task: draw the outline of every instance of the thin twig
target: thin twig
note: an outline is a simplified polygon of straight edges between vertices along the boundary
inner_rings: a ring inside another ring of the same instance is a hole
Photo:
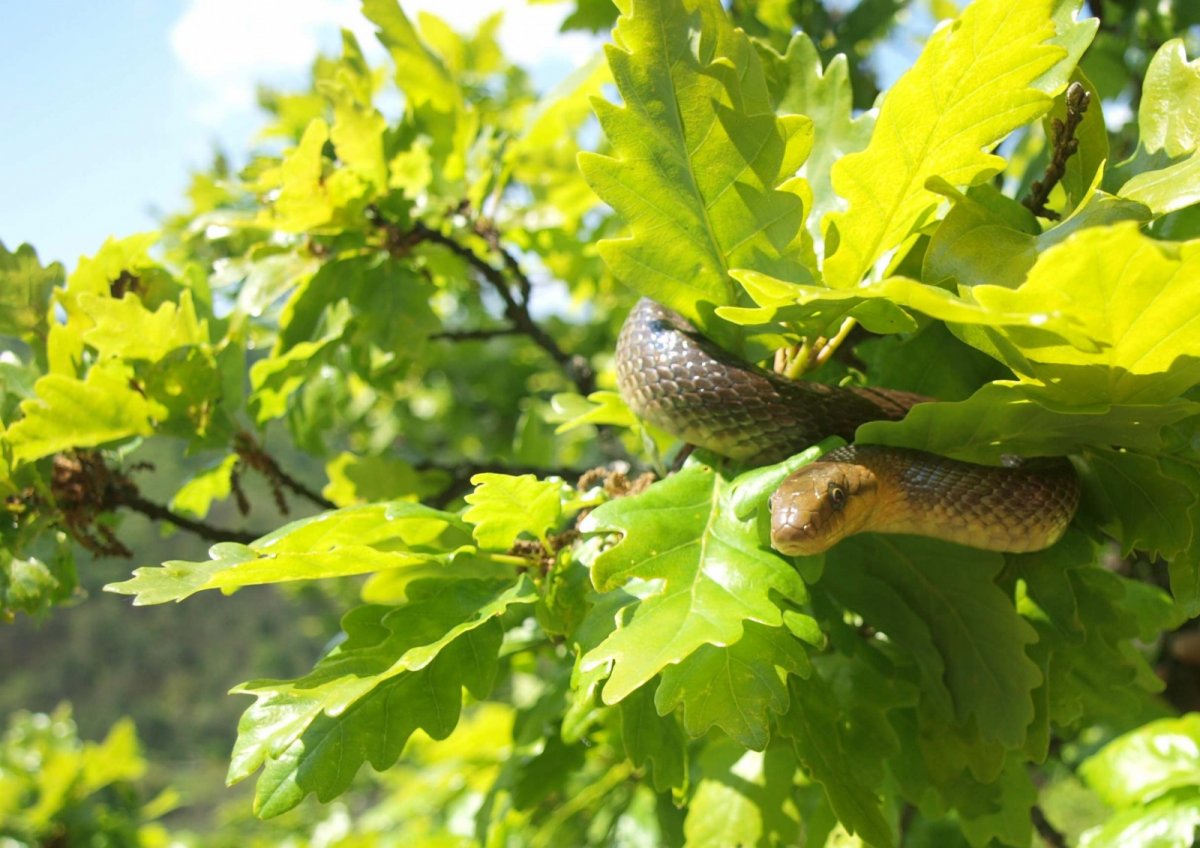
[[[489,340],[493,338],[522,334],[521,330],[515,327],[504,327],[504,328],[446,331],[433,334],[428,338],[437,340],[460,341],[468,341]]]
[[[857,319],[848,316],[843,322],[836,334],[825,342],[816,352],[813,357],[813,365],[819,367],[830,359],[857,325]]]
[[[153,519],[169,523],[209,541],[224,541],[248,544],[263,535],[240,531],[218,528],[201,521],[197,521],[178,514],[161,505],[148,500],[135,491],[127,491],[121,493],[115,503]]]
[[[311,489],[284,471],[275,463],[274,468],[280,482],[287,488],[324,510],[330,510],[337,509],[337,505],[317,492]]]
[[[1043,840],[1053,848],[1067,848],[1068,844],[1066,837],[1051,824],[1040,806],[1034,805],[1031,809],[1031,817],[1033,825]]]
[[[515,328],[527,336],[561,366],[580,392],[586,396],[595,390],[594,375],[590,366],[583,357],[568,355],[532,318],[529,312],[527,299],[519,299],[514,293],[503,271],[486,262],[466,246],[418,221],[411,231],[416,241],[427,241],[441,245],[464,260],[490,284],[504,303],[505,315]],[[519,290],[525,298],[530,288],[529,280],[506,252],[501,251],[510,274],[513,275]]]
[[[481,221],[476,223],[475,230],[487,241],[489,245],[501,258],[510,276],[517,281],[523,299],[527,304],[530,298],[532,288],[530,278],[524,273],[514,255],[505,248],[501,242],[499,232],[491,222]]]
[[[242,431],[237,434],[234,441],[234,449],[241,461],[264,476],[274,489],[280,511],[286,514],[287,508],[279,488],[281,486],[304,498],[324,510],[332,510],[338,508],[335,504],[284,471],[275,459],[268,454],[249,432]]]
[[[1047,208],[1045,204],[1051,192],[1065,174],[1066,161],[1078,150],[1079,143],[1075,136],[1076,130],[1081,122],[1090,102],[1090,94],[1078,81],[1069,85],[1066,92],[1066,123],[1057,118],[1052,120],[1053,142],[1053,153],[1041,180],[1035,180],[1031,186],[1031,193],[1021,202],[1036,215],[1057,221],[1061,216],[1056,212]]]
[[[773,368],[776,372],[789,379],[797,380],[809,371],[824,364],[832,357],[858,324],[855,318],[847,317],[842,322],[834,336],[828,338],[821,336],[814,338],[805,337],[800,345],[791,345],[776,349]]]

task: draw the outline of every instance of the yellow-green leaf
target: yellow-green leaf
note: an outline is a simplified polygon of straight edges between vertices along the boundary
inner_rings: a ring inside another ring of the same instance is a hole
[[[472,506],[464,514],[464,519],[473,524],[473,535],[481,548],[504,550],[510,548],[521,533],[527,533],[543,541],[547,542],[547,532],[558,524],[561,519],[562,484],[554,480],[539,480],[532,474],[517,476],[494,473],[481,473],[473,476],[470,481],[477,488],[464,499]]]
[[[984,151],[1016,129],[1048,111],[1053,100],[1034,83],[1067,53],[1049,42],[1055,35],[1052,0],[977,0],[969,5],[957,21],[934,32],[917,62],[886,95],[868,148],[837,161],[832,170],[833,186],[848,203],[849,210],[828,215],[826,284],[842,289],[855,285],[879,260],[925,222],[941,199],[924,186],[935,175],[959,186],[978,183],[1004,168],[1004,159]]]
[[[38,459],[70,448],[93,447],[153,432],[153,420],[165,417],[166,410],[141,394],[132,384],[132,371],[116,359],[94,365],[83,380],[56,374],[44,376],[35,383],[36,399],[22,401],[20,409],[22,417],[9,427],[5,437],[16,463]]]

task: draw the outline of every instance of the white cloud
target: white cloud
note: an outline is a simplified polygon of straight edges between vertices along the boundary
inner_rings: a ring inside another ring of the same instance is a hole
[[[217,125],[234,113],[249,111],[254,106],[256,85],[261,82],[285,83],[300,80],[321,46],[336,43],[331,39],[342,25],[356,30],[359,37],[369,35],[370,29],[358,13],[357,3],[349,0],[191,0],[170,33],[170,44],[177,60],[187,75],[198,83],[203,93],[195,112],[206,124]]]
[[[362,15],[357,0],[190,0],[170,33],[171,48],[184,71],[202,87],[203,95],[196,114],[205,123],[214,127],[235,113],[246,113],[253,108],[257,83],[300,84],[312,60],[321,48],[336,48],[339,27],[352,30],[369,53],[379,56],[373,27]],[[562,36],[557,32],[568,7],[561,5],[529,5],[523,0],[401,0],[402,7],[414,20],[420,11],[434,12],[460,31],[472,31],[483,19],[499,10],[505,14],[498,39],[507,56],[525,66],[555,77],[584,61],[596,48],[595,40],[579,35]]]
[[[498,39],[506,57],[526,67],[533,68],[547,61],[569,60],[572,67],[579,65],[591,55],[587,50],[581,54],[577,48],[591,44],[591,39],[575,33],[564,35],[558,32],[569,8],[562,4],[545,4],[531,5],[525,0],[441,0],[400,0],[405,11],[414,21],[420,12],[432,12],[460,32],[471,32],[486,18],[499,11],[503,17]]]

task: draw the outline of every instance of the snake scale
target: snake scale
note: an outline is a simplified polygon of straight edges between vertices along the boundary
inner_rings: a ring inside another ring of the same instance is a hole
[[[804,555],[822,552],[846,537],[861,532],[920,534],[991,551],[1026,552],[1046,548],[1061,537],[1074,516],[1080,497],[1079,479],[1067,458],[1022,461],[1017,467],[984,466],[913,449],[851,444],[828,453],[789,476],[771,497],[772,545],[783,554]],[[644,420],[689,443],[742,463],[759,465],[777,462],[833,434],[851,442],[859,425],[874,420],[900,420],[914,404],[932,400],[922,395],[878,388],[841,388],[808,381],[793,381],[733,357],[700,334],[684,317],[645,297],[634,306],[622,329],[615,352],[619,391],[628,405]]]

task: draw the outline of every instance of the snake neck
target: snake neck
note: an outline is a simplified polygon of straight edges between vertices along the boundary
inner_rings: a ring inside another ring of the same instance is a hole
[[[1018,553],[1044,549],[1061,538],[1076,511],[1080,494],[1078,477],[1067,459],[1033,460],[1014,468],[987,466],[968,463],[917,450],[888,447],[855,445],[837,449],[817,461],[848,463],[875,480],[875,496],[869,529],[876,532],[926,535],[977,548]]]

